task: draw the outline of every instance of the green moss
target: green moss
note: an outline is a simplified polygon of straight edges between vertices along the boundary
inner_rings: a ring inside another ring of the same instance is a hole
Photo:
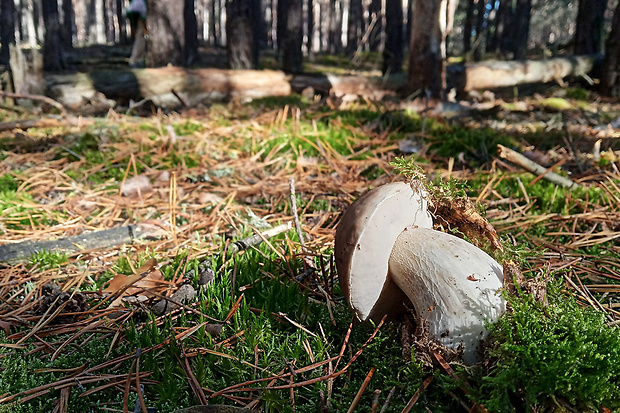
[[[512,311],[500,319],[492,328],[492,340],[488,353],[495,363],[482,382],[480,401],[491,411],[511,411],[511,395],[523,396],[528,409],[553,404],[555,399],[561,398],[580,410],[586,408],[597,411],[603,406],[612,409],[620,409],[620,329],[608,326],[604,314],[593,310],[580,308],[573,298],[562,295],[560,282],[548,285],[549,306],[545,306],[530,296],[509,299]]]

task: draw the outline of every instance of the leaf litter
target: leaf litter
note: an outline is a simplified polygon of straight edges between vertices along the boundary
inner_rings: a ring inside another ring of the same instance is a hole
[[[391,172],[389,161],[401,153],[389,127],[350,126],[337,117],[332,121],[353,133],[342,137],[350,155],[344,155],[332,146],[316,128],[316,120],[332,117],[333,113],[305,110],[303,116],[312,120],[315,130],[300,132],[301,109],[287,107],[276,110],[256,110],[246,120],[238,119],[223,127],[214,115],[194,109],[183,114],[160,114],[140,120],[111,112],[107,118],[54,124],[46,129],[30,129],[31,139],[43,136],[74,136],[101,131],[96,150],[114,155],[109,164],[90,162],[87,170],[79,172],[87,162],[84,155],[55,145],[42,147],[40,151],[23,153],[16,139],[5,148],[0,172],[19,181],[16,201],[2,200],[0,246],[29,240],[35,242],[138,223],[155,226],[161,231],[157,239],[141,239],[121,248],[83,249],[70,254],[67,262],[56,268],[42,268],[21,263],[3,264],[0,280],[0,325],[9,341],[0,345],[14,352],[34,343],[34,353],[57,354],[85,334],[112,337],[111,349],[124,339],[123,324],[140,312],[150,310],[143,303],[173,296],[191,277],[181,264],[170,281],[165,281],[159,267],[185,251],[187,259],[204,259],[232,247],[231,237],[239,238],[248,227],[260,236],[263,227],[290,221],[298,211],[306,240],[305,254],[321,257],[321,268],[311,274],[318,279],[313,284],[299,275],[298,287],[314,299],[334,305],[334,270],[329,254],[339,216],[350,202],[372,187],[400,178]],[[473,218],[446,220],[447,226],[465,224],[465,235],[484,234],[497,249],[497,237],[512,240],[521,235],[543,252],[528,258],[524,274],[539,277],[564,270],[565,288],[583,305],[604,312],[614,326],[620,310],[620,270],[617,241],[620,236],[620,173],[615,164],[616,153],[608,148],[610,164],[597,164],[577,149],[542,151],[535,149],[538,158],[559,156],[573,180],[603,193],[599,200],[576,198],[563,212],[539,213],[532,205],[537,199],[519,179],[519,169],[496,158],[477,169],[462,161],[459,169],[454,169],[455,159],[447,160],[428,147],[416,153],[427,175],[487,182],[472,200],[483,206],[488,222],[481,221],[470,200],[458,211]],[[151,372],[139,371],[139,358],[172,342],[182,343],[204,327],[216,338],[240,306],[241,294],[224,321],[212,319],[201,313],[195,303],[177,301],[153,322],[159,326],[166,318],[179,318],[184,310],[197,313],[207,321],[182,330],[158,344],[109,360],[96,360],[93,367],[79,366],[56,382],[0,397],[0,403],[24,402],[57,390],[99,382],[81,395],[85,396],[113,387],[123,391],[127,408],[127,395],[149,382]],[[275,373],[241,359],[238,361],[267,372],[267,377],[216,389],[201,388],[187,360],[205,352],[223,357],[233,356],[208,349],[184,347],[179,363],[199,401],[222,395],[238,405],[257,407],[262,391],[291,390],[323,381],[330,383],[349,369],[382,326],[381,322],[366,343],[338,370],[350,337],[345,335],[339,355],[320,362]],[[117,274],[99,292],[85,288],[95,274],[102,274],[123,257],[131,267],[132,257],[143,253],[156,254],[162,262],[152,258],[129,275]],[[284,244],[259,237],[285,261],[300,247],[286,232]],[[294,213],[288,199],[290,178],[307,206]],[[512,262],[514,278],[544,301],[544,290],[533,281],[524,281]],[[127,374],[102,374],[97,372],[130,360],[135,361]],[[500,193],[500,183],[513,177],[519,182],[519,195]],[[451,369],[436,349],[427,363],[451,374]],[[613,129],[580,128],[595,138],[615,136]],[[200,124],[198,130],[180,137],[171,125]],[[314,379],[293,381],[294,374],[314,370],[324,372]],[[110,167],[117,170],[117,179],[90,179]],[[243,335],[241,331],[219,342],[223,349]],[[585,247],[598,247],[608,255],[589,255],[582,252]],[[282,133],[297,137],[298,147],[281,139]],[[306,329],[282,313],[269,315]],[[386,171],[375,178],[364,178],[366,172],[373,169]],[[516,124],[515,117],[532,122],[515,111],[504,115]],[[322,210],[308,210],[314,200],[324,201]],[[105,137],[117,126],[119,138]],[[532,235],[531,228],[545,228],[539,236]],[[439,205],[451,217],[450,205]],[[52,343],[53,338],[62,335],[64,341]],[[126,307],[128,297],[138,298]],[[473,118],[462,122],[471,125]]]

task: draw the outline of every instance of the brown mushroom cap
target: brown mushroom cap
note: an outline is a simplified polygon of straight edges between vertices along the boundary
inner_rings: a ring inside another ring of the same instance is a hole
[[[408,301],[401,290],[388,277],[388,262],[394,243],[403,230],[408,227],[432,228],[432,219],[427,210],[426,195],[422,189],[413,189],[411,185],[403,183],[392,183],[375,188],[361,197],[345,211],[337,230],[335,240],[335,258],[341,287],[350,306],[356,313],[360,320],[379,319],[384,315],[393,316],[403,309],[403,303]]]

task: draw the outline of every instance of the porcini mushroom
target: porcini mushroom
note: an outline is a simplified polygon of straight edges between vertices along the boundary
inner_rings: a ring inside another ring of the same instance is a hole
[[[379,319],[385,315],[395,317],[403,308],[405,303],[412,302],[419,319],[424,320],[429,333],[449,348],[463,347],[463,357],[466,362],[476,362],[481,341],[486,335],[485,321],[495,322],[505,309],[505,301],[496,291],[502,286],[503,268],[486,253],[475,246],[455,236],[432,229],[432,219],[427,210],[426,193],[422,190],[403,183],[394,183],[378,187],[361,197],[346,210],[337,229],[335,244],[335,256],[341,287],[349,304],[360,320]]]

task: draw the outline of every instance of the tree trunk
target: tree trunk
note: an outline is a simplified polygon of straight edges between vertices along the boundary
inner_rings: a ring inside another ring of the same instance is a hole
[[[286,3],[285,25],[286,33],[284,41],[283,56],[283,70],[288,73],[297,73],[303,71],[303,57],[302,53],[303,33],[302,1],[297,0],[279,0]]]
[[[59,71],[65,68],[61,45],[61,34],[57,0],[42,0],[42,10],[45,28],[44,42],[43,45],[43,53],[44,71]]]
[[[518,60],[525,60],[527,57],[529,34],[531,12],[532,0],[517,0],[515,12],[516,20],[514,27],[515,31],[513,35],[515,41],[513,48],[514,58]]]
[[[480,61],[482,56],[483,46],[483,37],[485,17],[486,4],[486,0],[477,0],[476,11],[476,24],[475,28],[476,30],[475,45],[474,43],[473,57],[475,61]]]
[[[382,74],[387,74],[398,73],[402,72],[403,54],[403,9],[402,0],[386,0],[386,36],[385,47],[383,53],[383,61]]]
[[[265,23],[264,18],[262,0],[251,0],[251,10],[252,32],[253,44],[252,48],[253,52],[253,62],[255,68],[258,65],[259,59],[259,51],[266,47]]]
[[[75,20],[75,16],[72,1],[70,0],[62,0],[63,22],[62,20],[61,34],[62,44],[65,49],[73,49],[73,37]]]
[[[0,0],[0,65],[8,66],[10,58],[10,45],[15,45],[15,22],[16,12],[13,0]]]
[[[475,8],[475,0],[467,0],[466,16],[463,28],[463,52],[465,55],[471,51],[471,44],[472,32],[474,24]]]
[[[352,56],[356,51],[359,45],[359,42],[363,35],[363,9],[362,0],[350,0],[350,6],[348,19],[347,38],[347,53]]]
[[[185,30],[184,34],[185,42],[185,64],[190,65],[194,63],[198,57],[198,25],[195,10],[195,0],[185,0],[184,5],[184,16]]]
[[[370,51],[379,51],[381,44],[381,40],[383,28],[382,21],[382,0],[371,0],[368,10],[369,14],[370,21],[376,18],[376,22],[371,32],[369,38],[369,43]]]
[[[227,15],[227,22],[226,26],[227,38],[227,52],[229,65],[231,69],[250,69],[254,68],[253,35],[253,28],[251,16],[251,6],[247,1],[241,0],[228,0],[226,9]]]
[[[152,67],[163,66],[169,64],[180,66],[185,63],[185,37],[184,6],[185,0],[170,0],[163,2],[156,0],[147,0],[149,40],[148,41],[148,51],[146,55],[147,66]]]
[[[426,92],[430,98],[443,100],[446,81],[445,61],[446,57],[446,39],[452,24],[455,8],[455,0],[427,0],[425,1],[415,1],[412,18],[412,31],[409,62],[409,90],[414,91],[422,91],[423,97]]]
[[[210,0],[211,4],[211,8],[210,23],[209,27],[211,43],[214,47],[220,45],[219,34],[218,24],[219,20],[219,16],[217,8],[217,0]]]
[[[314,55],[314,29],[315,31],[314,22],[314,0],[307,0],[307,43],[306,45],[309,57],[312,59]]]
[[[620,3],[618,3],[614,12],[611,31],[608,36],[605,47],[605,56],[603,64],[601,80],[601,92],[609,96],[620,96]]]
[[[331,54],[335,54],[339,53],[342,49],[342,3],[337,0],[330,0],[329,27],[329,34],[328,39],[329,47],[329,51]]]
[[[276,31],[277,45],[278,55],[280,59],[283,59],[285,51],[284,50],[284,43],[287,37],[287,23],[286,25],[287,18],[287,14],[288,4],[291,0],[277,0],[276,17]]]
[[[604,28],[604,15],[607,8],[607,0],[579,0],[578,13],[576,23],[576,30],[574,44],[574,54],[597,54],[602,52]]]
[[[126,44],[129,42],[129,38],[127,34],[126,25],[126,21],[124,15],[124,0],[116,0],[116,18],[118,22],[119,28],[119,42],[122,44]],[[71,0],[63,0],[67,1],[71,4]]]

